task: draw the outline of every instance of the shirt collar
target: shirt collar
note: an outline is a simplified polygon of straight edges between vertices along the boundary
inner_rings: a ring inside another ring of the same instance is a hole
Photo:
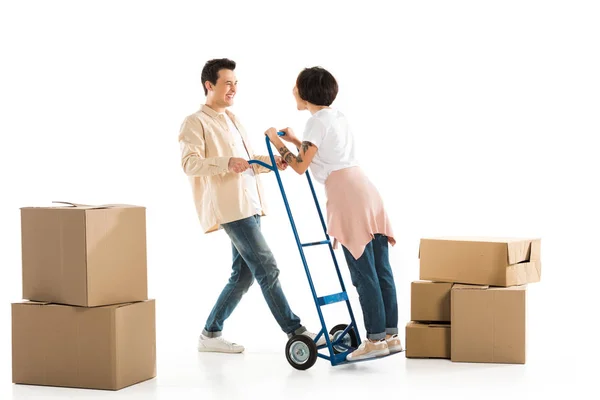
[[[200,111],[201,111],[213,118],[217,118],[220,113],[217,112],[208,106],[204,104],[203,106],[202,104]],[[226,109],[225,112],[232,120],[233,121],[235,117],[233,113]]]

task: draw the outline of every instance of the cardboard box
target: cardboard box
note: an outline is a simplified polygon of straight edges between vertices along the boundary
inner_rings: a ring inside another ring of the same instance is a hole
[[[439,358],[450,359],[451,355],[451,328],[450,324],[430,324],[411,321],[406,326],[406,352],[405,356],[408,358]]]
[[[424,281],[415,281],[411,283],[411,320],[426,322],[430,321],[441,322],[450,322],[450,294],[453,283]]]
[[[94,206],[25,207],[21,209],[22,239],[22,271],[23,299],[83,306],[95,306],[147,300],[147,288],[146,219],[144,207],[120,205]]]
[[[420,264],[420,279],[425,280],[497,286],[505,287],[541,281],[541,261],[540,257],[541,239],[482,238],[466,238],[448,237],[444,238],[421,239],[419,252]]]
[[[457,284],[453,286],[451,294],[451,360],[456,362],[515,363],[524,364],[526,360],[526,286],[515,286],[506,288]]]
[[[155,300],[149,301],[91,308],[32,302],[12,303],[12,370],[14,383],[25,384],[116,390],[156,377]]]

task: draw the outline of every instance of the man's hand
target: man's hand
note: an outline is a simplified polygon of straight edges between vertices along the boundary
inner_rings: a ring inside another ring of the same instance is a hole
[[[280,157],[282,156],[274,156],[276,162],[277,168],[281,171],[285,170],[288,166],[288,164]]]
[[[229,159],[228,168],[230,172],[238,173],[241,173],[245,171],[250,168],[250,164],[244,159],[242,158],[232,157]]]

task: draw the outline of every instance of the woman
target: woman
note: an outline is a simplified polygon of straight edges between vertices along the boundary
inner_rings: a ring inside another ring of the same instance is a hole
[[[325,185],[328,234],[334,238],[334,248],[341,242],[354,286],[358,292],[368,338],[354,351],[347,356],[348,362],[381,356],[403,350],[398,334],[398,312],[396,290],[388,253],[388,244],[395,244],[392,229],[381,198],[376,188],[363,173],[355,157],[355,144],[347,120],[341,112],[330,107],[337,95],[338,85],[332,74],[320,67],[305,68],[298,76],[293,92],[299,110],[308,110],[312,115],[306,125],[301,142],[290,128],[281,129],[286,135],[279,137],[275,128],[270,128],[265,133],[291,168],[299,174],[303,174],[309,167],[315,180]],[[293,155],[282,140],[292,143],[298,150],[298,155]]]

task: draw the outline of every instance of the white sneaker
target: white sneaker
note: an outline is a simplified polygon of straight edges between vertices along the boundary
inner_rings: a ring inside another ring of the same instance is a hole
[[[387,342],[390,353],[394,353],[403,351],[403,347],[402,346],[401,341],[397,334],[393,334],[395,335],[386,335],[386,342]]]
[[[245,350],[244,346],[234,343],[230,342],[226,340],[221,336],[213,338],[207,337],[203,335],[200,335],[198,346],[198,352],[211,352],[234,353],[241,353]]]
[[[310,338],[314,341],[315,337],[316,339],[317,334],[313,333],[309,331],[305,331],[301,334]],[[326,345],[326,339],[324,335],[321,335],[321,336],[316,344],[316,346]],[[330,341],[334,340],[333,339],[331,335],[329,335]]]

